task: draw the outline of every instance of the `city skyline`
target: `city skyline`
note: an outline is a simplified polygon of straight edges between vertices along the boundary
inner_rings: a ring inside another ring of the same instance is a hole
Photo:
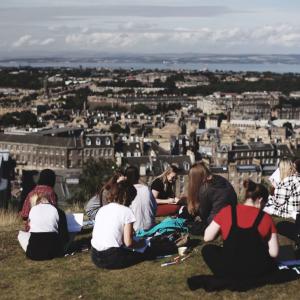
[[[281,1],[258,0],[242,4],[239,0],[217,1],[199,1],[191,0],[185,1],[153,0],[145,2],[133,0],[127,1],[103,1],[88,0],[84,4],[74,0],[51,1],[23,0],[13,0],[6,4],[0,3],[0,10],[1,23],[0,32],[0,57],[12,56],[57,55],[61,53],[78,53],[82,55],[89,53],[110,53],[114,54],[131,53],[141,54],[170,53],[196,53],[237,54],[253,53],[264,54],[283,54],[298,53],[300,49],[300,22],[296,15],[300,5],[296,0],[285,3]]]

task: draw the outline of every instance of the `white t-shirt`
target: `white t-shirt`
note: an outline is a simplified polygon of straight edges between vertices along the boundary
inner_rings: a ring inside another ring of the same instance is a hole
[[[147,230],[151,228],[155,223],[155,218],[157,205],[154,197],[148,186],[141,184],[136,184],[133,186],[137,189],[137,194],[130,207],[132,210],[137,221],[134,224],[134,230],[137,231],[142,229]]]
[[[29,218],[30,232],[58,232],[58,228],[59,216],[57,210],[53,205],[49,204],[42,204],[42,203],[32,207],[29,213]]]
[[[133,213],[131,209],[125,206],[115,203],[111,203],[100,208],[97,214],[95,219],[95,223],[93,231],[91,243],[93,247],[98,251],[103,251],[108,249],[112,247],[120,247],[123,245],[124,225],[135,222],[135,218]]]

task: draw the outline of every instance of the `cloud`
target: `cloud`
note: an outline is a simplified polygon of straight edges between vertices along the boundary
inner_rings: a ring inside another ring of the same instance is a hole
[[[220,29],[204,27],[192,30],[180,27],[173,30],[156,30],[140,32],[135,30],[134,24],[130,23],[125,27],[123,31],[114,31],[80,32],[67,35],[65,39],[66,44],[71,45],[76,45],[80,47],[87,48],[97,45],[107,49],[131,48],[136,46],[140,46],[146,49],[149,44],[162,47],[177,44],[178,46],[220,45],[228,46],[245,45],[253,46],[253,44],[285,47],[300,46],[300,29],[289,25],[269,26],[258,27],[251,29],[242,29],[238,27]]]
[[[55,42],[55,39],[51,38],[48,38],[43,40],[40,42],[41,47],[42,46],[48,45]]]
[[[31,35],[25,35],[21,37],[18,40],[13,43],[13,47],[20,47],[27,43],[31,38]]]
[[[32,46],[45,46],[55,42],[55,39],[53,38],[39,39],[35,39],[30,35],[28,34],[21,37],[12,44],[13,47],[18,48]]]

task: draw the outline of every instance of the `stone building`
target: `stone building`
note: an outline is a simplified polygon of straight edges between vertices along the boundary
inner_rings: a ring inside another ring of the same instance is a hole
[[[15,159],[17,164],[16,170],[18,171],[25,169],[30,170],[34,169],[39,170],[47,168],[58,170],[81,169],[84,162],[91,158],[97,159],[102,158],[114,159],[114,147],[112,135],[108,135],[95,133],[82,135],[80,138],[70,137],[62,137],[44,136],[35,134],[19,135],[0,134],[0,149],[4,149],[9,151],[13,159]]]

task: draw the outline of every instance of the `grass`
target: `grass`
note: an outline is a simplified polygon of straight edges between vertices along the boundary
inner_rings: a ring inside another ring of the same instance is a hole
[[[110,271],[98,269],[92,264],[89,252],[76,253],[75,255],[43,262],[36,262],[26,259],[24,253],[18,243],[17,238],[18,229],[20,229],[20,223],[12,215],[6,218],[11,221],[10,229],[3,231],[4,222],[0,223],[0,298],[5,299],[112,299],[216,299],[299,299],[300,281],[273,286],[267,286],[244,293],[225,291],[221,292],[207,293],[203,290],[190,291],[185,280],[192,275],[210,274],[209,270],[203,261],[200,252],[203,243],[196,247],[191,257],[179,265],[162,268],[160,264],[168,259],[145,262],[127,269]],[[77,237],[77,241],[88,238],[92,233],[88,232]],[[1,220],[5,220],[2,215]]]

